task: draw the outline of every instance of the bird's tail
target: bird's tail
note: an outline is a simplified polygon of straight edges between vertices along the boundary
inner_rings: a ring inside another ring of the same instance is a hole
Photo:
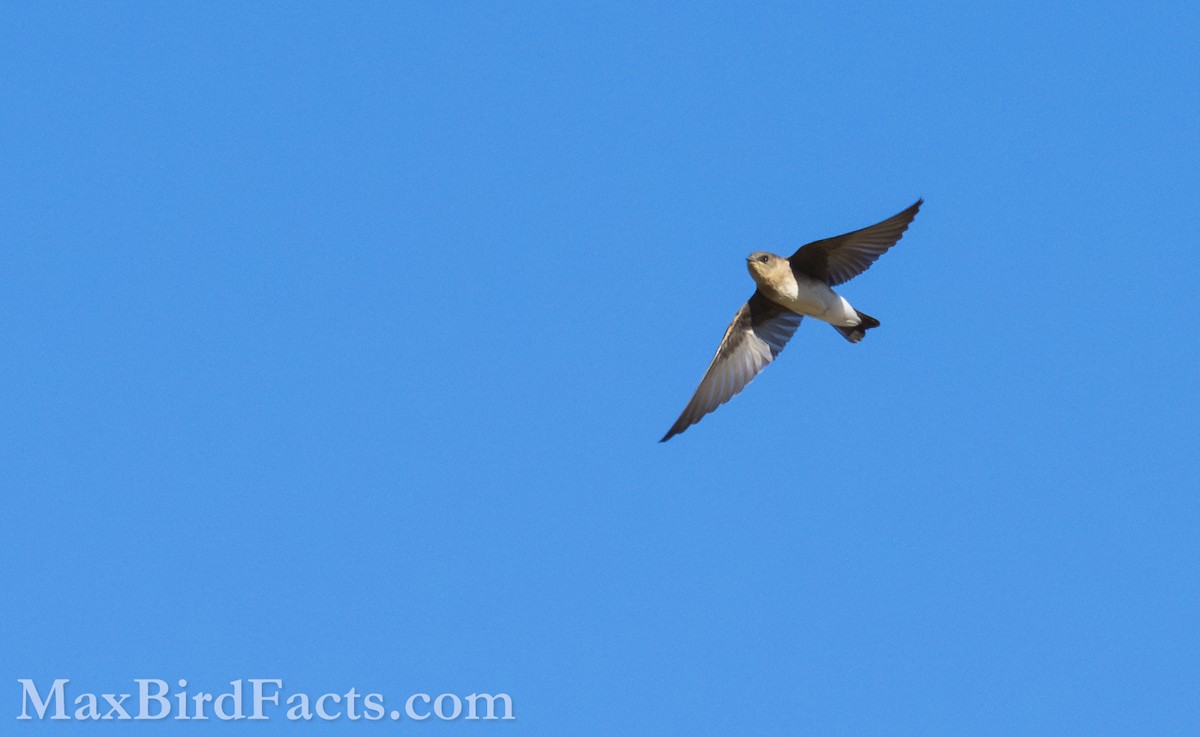
[[[860,320],[859,325],[848,327],[834,326],[837,331],[845,338],[852,343],[856,343],[862,340],[867,330],[875,328],[879,326],[880,322],[876,319],[857,310],[855,310]]]

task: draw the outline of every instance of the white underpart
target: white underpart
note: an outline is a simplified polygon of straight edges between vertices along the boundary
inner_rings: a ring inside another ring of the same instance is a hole
[[[824,282],[814,279],[802,277],[798,279],[789,271],[784,276],[769,283],[759,283],[760,290],[773,301],[796,312],[837,326],[846,327],[856,326],[861,322],[856,311],[846,299],[837,294]]]

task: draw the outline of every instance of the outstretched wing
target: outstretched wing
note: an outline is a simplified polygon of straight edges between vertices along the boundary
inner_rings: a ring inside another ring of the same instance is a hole
[[[779,354],[801,322],[802,316],[785,309],[765,298],[756,290],[746,304],[741,307],[731,322],[709,367],[697,390],[676,422],[659,442],[664,442],[683,431],[738,393],[769,363]]]
[[[835,237],[812,242],[802,247],[788,259],[794,271],[819,279],[832,286],[846,282],[867,270],[878,258],[898,241],[917,213],[924,200],[919,199],[916,203],[894,216],[872,226]]]

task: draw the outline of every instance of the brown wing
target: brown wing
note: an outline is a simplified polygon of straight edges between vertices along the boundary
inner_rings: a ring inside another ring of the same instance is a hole
[[[802,247],[788,259],[794,272],[805,274],[821,280],[832,286],[846,282],[867,270],[878,258],[898,241],[915,216],[923,202],[920,198],[916,203],[894,216],[872,226],[835,237],[813,242]]]
[[[664,442],[683,431],[738,393],[769,363],[779,354],[801,322],[802,316],[780,307],[756,291],[746,304],[741,307],[731,322],[705,375],[695,393],[676,422],[659,442]]]

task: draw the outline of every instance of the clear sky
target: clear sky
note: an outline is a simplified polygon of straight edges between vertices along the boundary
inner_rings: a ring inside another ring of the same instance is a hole
[[[0,15],[0,453],[0,732],[76,734],[82,725],[19,724],[21,679],[69,678],[76,692],[131,691],[134,678],[187,679],[194,689],[221,692],[234,678],[282,678],[286,692],[381,692],[392,704],[412,693],[508,692],[517,722],[290,722],[137,724],[144,734],[869,735],[1194,735],[1200,727],[1200,489],[1197,313],[1200,91],[1200,10],[1185,3],[648,4],[528,3],[7,3]],[[856,346],[811,320],[748,390],[670,443],[657,444],[693,392],[732,314],[753,290],[743,256],[757,249],[779,252],[882,220],[923,196],[927,202],[901,243],[842,292],[883,325]],[[97,734],[125,733],[131,725],[100,723]]]

